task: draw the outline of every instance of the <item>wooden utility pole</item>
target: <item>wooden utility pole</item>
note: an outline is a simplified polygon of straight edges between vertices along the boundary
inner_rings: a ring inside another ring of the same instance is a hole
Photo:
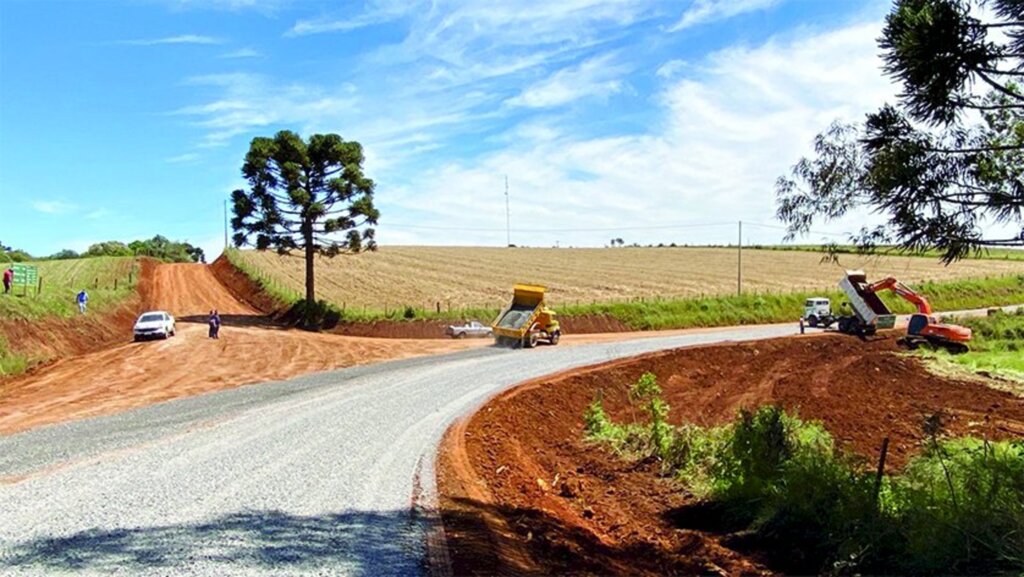
[[[737,295],[742,295],[742,248],[743,244],[742,233],[742,221],[739,221],[738,225],[738,255],[737,278]]]

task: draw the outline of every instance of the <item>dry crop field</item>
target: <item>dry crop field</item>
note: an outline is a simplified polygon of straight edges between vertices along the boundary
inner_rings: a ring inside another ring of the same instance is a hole
[[[731,294],[736,291],[737,250],[725,248],[517,248],[384,246],[376,252],[317,259],[317,296],[341,306],[379,310],[408,306],[431,310],[438,301],[446,308],[495,308],[507,298],[512,285],[520,281],[548,286],[552,305],[619,302],[638,299],[690,297]],[[840,255],[841,266],[821,262],[821,254],[801,251],[743,250],[743,287],[745,292],[777,292],[834,287],[844,268],[864,268],[872,279],[893,275],[907,282],[977,278],[1024,273],[1021,262],[998,260],[967,260],[945,267],[937,259],[893,256],[879,257]],[[275,252],[240,251],[238,258],[249,268],[260,271],[258,276],[296,294],[303,292],[304,262],[300,256],[278,256]]]

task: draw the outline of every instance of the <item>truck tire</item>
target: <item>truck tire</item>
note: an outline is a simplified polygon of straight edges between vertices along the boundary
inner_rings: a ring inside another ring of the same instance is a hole
[[[556,331],[550,337],[550,344],[553,345],[557,345],[560,339],[560,332]]]
[[[807,318],[807,320],[808,326],[812,328],[817,328],[819,320],[817,316],[816,315],[812,315]]]
[[[456,334],[456,338],[459,339],[463,339],[467,337],[467,334],[464,332],[460,332]]]
[[[526,348],[534,348],[536,345],[538,340],[538,336],[536,332],[530,332],[525,338],[525,344],[524,342]]]

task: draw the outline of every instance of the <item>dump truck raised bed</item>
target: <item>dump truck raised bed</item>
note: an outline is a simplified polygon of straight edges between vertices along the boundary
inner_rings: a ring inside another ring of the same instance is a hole
[[[891,277],[869,284],[863,271],[848,271],[839,285],[848,298],[852,313],[838,318],[838,329],[843,333],[861,335],[874,334],[877,329],[893,328],[896,318],[877,295],[878,291],[889,290],[916,306],[919,311],[911,316],[906,335],[899,340],[900,344],[911,349],[925,346],[945,349],[953,353],[962,353],[968,350],[967,342],[971,340],[972,333],[969,328],[952,324],[943,324],[938,322],[926,298],[898,280]]]
[[[862,270],[848,271],[839,284],[840,289],[846,294],[850,309],[837,318],[837,327],[839,331],[846,334],[865,335],[872,335],[879,329],[892,329],[895,325],[896,317],[874,291],[870,289],[871,285],[867,283],[866,275]]]
[[[510,304],[500,312],[492,326],[497,345],[518,348],[532,348],[541,341],[553,345],[557,344],[562,333],[558,322],[555,318],[555,312],[545,307],[544,299],[546,288],[538,285],[516,284],[513,289],[513,297]]]

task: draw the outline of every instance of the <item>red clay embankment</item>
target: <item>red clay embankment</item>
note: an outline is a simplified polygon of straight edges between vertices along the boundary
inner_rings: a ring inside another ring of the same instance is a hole
[[[712,518],[693,519],[695,501],[677,482],[660,476],[656,462],[629,462],[603,448],[584,442],[582,416],[586,407],[600,391],[610,417],[620,422],[643,418],[628,403],[627,388],[645,371],[656,373],[671,411],[670,421],[715,425],[731,420],[739,409],[776,403],[808,420],[821,420],[840,445],[867,459],[876,459],[883,437],[891,438],[888,468],[900,467],[921,446],[923,418],[939,412],[949,434],[994,438],[1024,438],[1024,399],[986,386],[982,382],[939,377],[927,371],[918,359],[898,355],[892,335],[868,342],[840,336],[803,339],[787,339],[673,350],[537,380],[499,396],[449,431],[438,460],[438,485],[455,574],[489,574],[503,572],[590,574],[755,574],[773,571],[758,551],[733,548],[723,534],[707,527]]]

